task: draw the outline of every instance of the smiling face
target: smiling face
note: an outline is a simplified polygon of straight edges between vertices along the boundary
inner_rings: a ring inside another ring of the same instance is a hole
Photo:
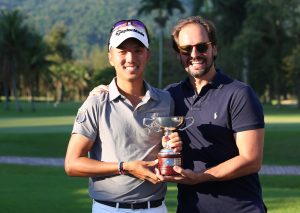
[[[191,46],[191,50],[188,54],[180,52],[178,53],[182,64],[190,76],[201,79],[211,71],[213,72],[215,71],[214,62],[214,58],[217,54],[216,46],[212,43],[208,43],[206,42],[210,42],[208,35],[205,29],[202,25],[194,23],[190,23],[182,27],[178,35],[178,47]],[[198,51],[195,45],[200,44],[198,43],[207,43],[207,48],[206,52]]]
[[[109,61],[111,65],[115,67],[117,77],[118,81],[123,81],[121,80],[129,81],[142,80],[145,67],[150,57],[150,53],[148,49],[144,46],[136,39],[131,38],[126,40],[117,48],[111,48],[108,54]]]

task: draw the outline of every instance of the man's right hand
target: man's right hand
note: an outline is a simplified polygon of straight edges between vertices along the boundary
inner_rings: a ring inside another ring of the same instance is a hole
[[[129,173],[142,180],[147,180],[154,184],[156,184],[162,182],[156,175],[154,172],[153,173],[155,167],[157,166],[158,162],[157,160],[153,161],[138,161],[124,162],[123,167],[125,172],[128,173]]]

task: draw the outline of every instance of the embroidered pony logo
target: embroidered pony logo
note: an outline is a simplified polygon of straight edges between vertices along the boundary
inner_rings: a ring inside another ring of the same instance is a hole
[[[218,116],[216,111],[214,114],[214,119],[216,120]]]

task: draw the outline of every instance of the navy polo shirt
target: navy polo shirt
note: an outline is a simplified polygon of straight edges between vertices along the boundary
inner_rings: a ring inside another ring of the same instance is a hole
[[[185,116],[194,118],[194,124],[180,134],[183,141],[183,167],[198,171],[217,165],[233,157],[238,155],[238,149],[235,142],[233,134],[242,131],[264,128],[264,117],[262,107],[253,90],[247,85],[241,82],[232,79],[218,69],[215,77],[211,82],[202,88],[200,94],[197,94],[190,83],[188,78],[184,81],[170,85],[166,88],[170,93],[174,100],[175,104],[175,115]],[[188,185],[178,184],[178,207],[177,212],[207,212],[211,213],[218,212],[226,213],[239,212],[263,212],[262,194],[258,174],[253,174],[228,181],[202,183],[197,185]]]

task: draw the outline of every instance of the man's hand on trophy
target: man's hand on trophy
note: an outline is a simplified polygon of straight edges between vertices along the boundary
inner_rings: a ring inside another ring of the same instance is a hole
[[[94,88],[93,89],[89,94],[89,96],[93,96],[98,95],[102,92],[108,92],[109,90],[108,91],[108,86],[106,85],[100,85]]]
[[[123,166],[125,173],[129,173],[138,178],[142,180],[147,180],[152,183],[155,184],[160,183],[161,181],[156,175],[154,172],[154,168],[157,166],[158,162],[159,161],[156,160],[152,161],[135,161],[125,162],[124,161]]]
[[[159,170],[157,168],[156,173],[156,174],[159,179],[164,182],[171,182],[184,184],[189,185],[198,184],[196,183],[204,182],[201,177],[202,177],[202,173],[200,172],[195,172],[189,169],[183,169],[182,167],[178,166],[174,166],[173,169],[174,171],[178,173],[179,174],[168,176],[164,175],[164,176],[159,174]]]
[[[180,137],[178,133],[179,132],[173,132],[169,135],[165,136],[163,136],[162,141],[162,146],[165,147],[163,148],[168,147],[172,148],[174,152],[180,152],[182,149],[182,142]]]

